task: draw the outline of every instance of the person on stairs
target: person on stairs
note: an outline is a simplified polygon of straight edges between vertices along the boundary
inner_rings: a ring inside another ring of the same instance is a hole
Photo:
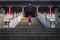
[[[32,25],[31,21],[32,23],[32,19],[30,15],[28,18],[28,23],[30,27]]]

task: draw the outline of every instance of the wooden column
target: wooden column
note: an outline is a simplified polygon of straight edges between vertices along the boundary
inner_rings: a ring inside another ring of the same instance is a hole
[[[38,13],[38,5],[36,11],[37,9],[37,12],[36,17]]]
[[[11,6],[8,6],[8,14],[11,14]]]
[[[25,17],[24,10],[24,6],[22,6],[22,13],[23,17]]]
[[[50,6],[49,8],[49,12],[51,15],[52,11],[52,6]]]

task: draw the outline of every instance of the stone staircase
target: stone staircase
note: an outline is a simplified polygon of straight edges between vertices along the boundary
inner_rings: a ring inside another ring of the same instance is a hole
[[[28,24],[26,20],[24,18],[24,21],[19,22],[17,26],[15,27],[17,28],[10,28],[0,29],[0,40],[60,40],[60,29],[54,29],[46,28],[36,19],[35,21],[35,18],[32,22],[32,26],[28,26]]]
[[[44,31],[40,30],[40,32],[33,32],[33,31],[31,31],[28,29],[26,31],[25,29],[14,28],[14,29],[3,29],[3,30],[1,29],[2,32],[0,32],[0,40],[57,40],[60,39],[60,29],[44,29]],[[29,30],[29,31],[28,30]]]

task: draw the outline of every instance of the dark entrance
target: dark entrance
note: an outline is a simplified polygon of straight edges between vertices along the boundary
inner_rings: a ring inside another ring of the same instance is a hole
[[[26,17],[30,17],[28,16],[35,17],[36,15],[36,7],[31,6],[27,6],[24,8],[25,16]]]

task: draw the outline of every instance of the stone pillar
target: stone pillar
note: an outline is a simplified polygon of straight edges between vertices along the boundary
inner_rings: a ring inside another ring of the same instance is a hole
[[[58,10],[58,9],[57,7],[54,11],[55,15],[55,28],[60,28],[60,14]]]
[[[11,6],[8,6],[8,14],[11,14]]]
[[[0,29],[3,28],[4,23],[3,18],[4,20],[4,15],[5,11],[2,7],[0,10]]]
[[[24,10],[24,6],[22,6],[22,13],[23,17],[25,17]]]

